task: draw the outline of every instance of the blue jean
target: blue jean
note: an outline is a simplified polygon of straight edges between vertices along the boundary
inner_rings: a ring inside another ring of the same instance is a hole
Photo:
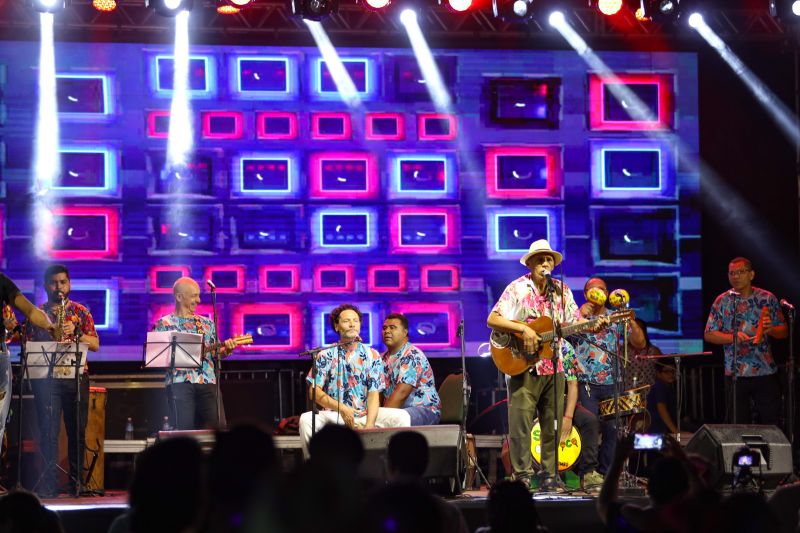
[[[421,407],[416,407],[415,406],[403,408],[409,414],[411,422],[411,426],[433,425],[438,424],[441,415],[429,409]]]
[[[614,385],[599,385],[581,382],[579,385],[579,399],[581,406],[596,416],[598,415],[600,401],[613,397]],[[614,451],[616,443],[616,433],[615,422],[613,418],[609,420],[601,421],[601,429],[602,441],[600,444],[598,458],[598,470],[601,474],[605,475],[613,459]],[[597,446],[597,442],[593,443],[587,443],[586,446]]]
[[[12,394],[11,386],[12,382],[10,356],[7,354],[0,354],[0,395],[5,394],[0,401],[0,447],[2,446],[4,431],[11,404]]]

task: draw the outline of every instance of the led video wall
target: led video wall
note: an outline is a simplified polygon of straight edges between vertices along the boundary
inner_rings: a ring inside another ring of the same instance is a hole
[[[534,239],[546,238],[565,255],[564,276],[582,302],[581,287],[590,274],[606,277],[610,289],[627,288],[638,315],[649,323],[651,335],[664,351],[698,349],[701,339],[699,178],[679,165],[678,150],[698,154],[696,58],[692,54],[627,52],[601,54],[623,84],[649,108],[652,120],[633,120],[627,112],[632,103],[614,99],[614,87],[587,67],[573,51],[437,50],[434,55],[453,102],[452,109],[436,109],[411,49],[340,49],[341,58],[363,105],[355,110],[343,104],[327,65],[315,48],[192,47],[189,69],[194,154],[180,173],[164,170],[174,72],[170,47],[123,44],[57,43],[56,59],[61,171],[49,194],[58,228],[48,255],[72,268],[73,298],[90,306],[101,336],[100,360],[138,360],[146,332],[158,317],[171,311],[171,284],[180,276],[214,280],[218,290],[222,337],[251,332],[255,342],[238,352],[237,359],[289,358],[306,348],[335,341],[328,314],[340,302],[356,302],[364,312],[363,339],[380,347],[380,326],[383,316],[396,310],[409,316],[412,340],[433,357],[459,355],[457,326],[464,319],[468,357],[487,352],[486,314],[507,283],[526,272],[517,261]],[[38,43],[0,42],[1,247],[3,269],[39,304],[43,298],[40,279],[45,263],[34,255],[35,226],[30,190],[37,89]],[[199,312],[210,313],[208,292]]]

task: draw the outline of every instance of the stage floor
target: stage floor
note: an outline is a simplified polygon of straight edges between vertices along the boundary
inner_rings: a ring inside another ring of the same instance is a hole
[[[59,513],[66,533],[105,533],[113,520],[127,509],[127,493],[123,491],[108,492],[103,496],[78,498],[65,496],[43,501],[46,507]],[[561,494],[534,494],[537,508],[544,525],[553,533],[574,531],[579,528],[586,533],[603,531],[603,527],[597,515],[595,504],[596,499],[592,497]],[[461,510],[471,531],[487,523],[486,509],[488,490],[468,491],[457,497],[449,500]]]

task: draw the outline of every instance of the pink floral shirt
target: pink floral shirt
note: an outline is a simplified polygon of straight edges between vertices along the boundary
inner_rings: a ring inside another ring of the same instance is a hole
[[[529,322],[543,316],[554,318],[554,314],[549,297],[538,292],[529,273],[511,282],[506,288],[492,310],[508,320]],[[569,287],[564,283],[563,301],[561,297],[560,282],[554,279],[556,288],[554,297],[556,313],[554,319],[563,324],[571,324],[582,320],[579,310]],[[535,364],[534,368],[537,375],[553,375],[553,361],[548,359],[542,359]],[[558,355],[557,359],[556,372],[560,373],[564,372],[561,350],[557,350]]]

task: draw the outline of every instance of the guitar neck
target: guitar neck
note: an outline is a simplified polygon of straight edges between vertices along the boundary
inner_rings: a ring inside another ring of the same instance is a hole
[[[561,325],[561,336],[565,337],[577,334],[593,328],[599,320],[599,317],[588,321],[567,325]],[[541,342],[551,342],[554,337],[554,332],[551,330],[540,334]],[[612,323],[620,320],[620,317],[616,315],[611,315],[609,318]]]

